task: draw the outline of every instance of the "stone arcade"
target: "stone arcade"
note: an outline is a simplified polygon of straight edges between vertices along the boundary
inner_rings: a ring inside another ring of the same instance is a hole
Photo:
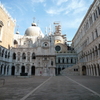
[[[75,75],[83,75],[96,76],[100,76],[100,0],[94,0],[93,4],[90,7],[80,26],[73,39],[72,38],[72,42],[71,46],[68,45],[68,41],[67,40],[66,35],[62,34],[61,31],[61,27],[60,23],[56,22],[54,23],[55,27],[55,31],[54,32],[50,32],[46,35],[43,34],[41,30],[36,24],[37,23],[32,23],[30,27],[26,30],[24,35],[20,35],[18,31],[14,35],[15,22],[13,19],[5,9],[1,3],[0,6],[0,75],[19,75],[17,76],[23,75],[21,76],[26,75],[31,76],[29,75],[44,76],[53,76],[61,74],[68,75],[68,74]]]

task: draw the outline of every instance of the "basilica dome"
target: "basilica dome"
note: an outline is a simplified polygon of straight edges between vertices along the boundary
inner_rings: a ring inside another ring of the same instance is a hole
[[[41,30],[40,29],[36,24],[37,23],[32,23],[32,25],[28,28],[27,28],[25,32],[25,36],[37,36],[37,37],[42,34]]]

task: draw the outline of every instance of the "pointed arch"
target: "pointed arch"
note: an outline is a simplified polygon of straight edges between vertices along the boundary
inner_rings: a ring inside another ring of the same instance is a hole
[[[11,71],[11,75],[15,75],[15,66],[12,66]]]
[[[16,53],[13,53],[13,59],[16,59]]]
[[[32,55],[32,59],[36,59],[35,53],[33,51]]]
[[[10,52],[8,52],[8,59],[10,56]]]
[[[22,66],[21,69],[21,73],[25,73],[25,66]]]
[[[85,75],[86,75],[86,66],[82,66],[82,74]]]
[[[24,52],[22,55],[22,59],[26,59],[26,54]]]
[[[7,51],[5,51],[5,58],[7,58]]]
[[[32,66],[31,69],[31,75],[35,75],[35,66]]]
[[[4,48],[2,51],[2,58],[4,55]]]

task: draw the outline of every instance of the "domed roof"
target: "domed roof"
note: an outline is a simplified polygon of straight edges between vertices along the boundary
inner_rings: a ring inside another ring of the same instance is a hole
[[[38,36],[42,33],[39,27],[35,25],[37,24],[36,23],[32,23],[32,27],[31,25],[28,29],[27,28],[25,32],[25,36]]]
[[[59,40],[63,41],[63,40],[62,36],[55,36],[55,40]]]

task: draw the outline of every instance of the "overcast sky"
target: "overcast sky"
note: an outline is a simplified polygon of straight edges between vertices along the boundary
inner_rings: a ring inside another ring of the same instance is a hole
[[[49,29],[50,25],[53,27],[53,23],[56,21],[59,21],[61,23],[62,27],[62,34],[66,34],[67,36],[67,40],[71,40],[74,36],[81,22],[90,6],[93,2],[95,0],[0,0],[2,4],[3,4],[6,9],[15,20],[16,18],[16,26],[20,26],[19,27],[18,29],[21,35],[24,35],[26,29],[31,26],[32,21],[33,23],[33,18],[35,18],[35,20],[36,24],[39,20],[39,24],[38,24],[44,34],[45,34],[45,28],[48,27]],[[17,29],[18,28],[15,28],[15,32]]]

